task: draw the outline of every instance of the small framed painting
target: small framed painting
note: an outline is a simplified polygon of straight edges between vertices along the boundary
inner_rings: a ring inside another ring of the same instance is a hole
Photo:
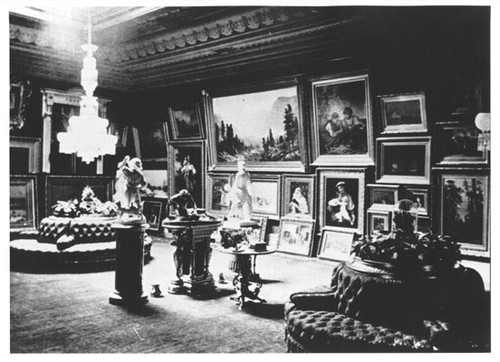
[[[405,198],[406,198],[414,202],[414,204],[418,211],[419,219],[420,221],[420,216],[430,216],[430,212],[432,208],[430,206],[430,187],[406,187],[406,194]]]
[[[279,233],[278,245],[277,250],[281,252],[289,253],[298,255],[309,256],[311,255],[314,236],[314,229],[315,221],[311,219],[293,218],[285,217],[281,219]]]
[[[431,137],[426,136],[424,137],[417,137],[409,138],[403,137],[381,138],[377,139],[378,145],[378,154],[379,160],[378,165],[378,182],[385,183],[383,182],[405,184],[430,184]]]
[[[318,168],[319,178],[319,212],[318,223],[321,228],[338,229],[355,232],[362,234],[364,229],[365,181],[365,168],[339,169],[326,169]]]
[[[369,206],[375,205],[380,208],[392,209],[399,200],[402,187],[400,185],[380,184],[368,184],[367,187],[369,195]]]
[[[164,203],[163,201],[151,199],[147,199],[143,201],[142,212],[146,219],[146,221],[149,225],[149,229],[155,231],[159,231],[162,219],[162,215],[164,214],[164,204],[166,204],[166,199]]]
[[[381,105],[383,128],[382,133],[394,133],[427,132],[427,125],[425,101],[425,96],[422,92],[415,94],[381,96]]]
[[[262,217],[251,217],[251,220],[258,223],[259,227],[256,232],[257,232],[257,240],[260,242],[265,242],[266,240],[267,225],[268,223],[268,217],[264,216]]]
[[[204,204],[205,182],[205,152],[204,141],[185,141],[181,142],[170,142],[168,148],[169,162],[168,166],[169,188],[170,197],[185,189],[190,193],[194,200],[197,207],[202,208]]]
[[[296,175],[284,174],[282,177],[283,188],[282,215],[287,215],[297,217],[313,218],[314,208],[315,190],[314,186],[315,182],[315,175]]]
[[[191,107],[173,109],[175,108],[168,107],[171,134],[171,141],[197,139],[201,139],[204,137],[201,112],[199,103]]]
[[[209,173],[207,176],[207,183],[206,204],[207,212],[219,216],[226,216],[229,211],[229,194],[231,190],[230,174],[226,173]]]
[[[167,151],[166,128],[166,123],[160,123],[144,124],[139,128],[133,128],[134,140],[136,151],[136,155],[143,161],[167,161]]]
[[[148,197],[168,198],[168,189],[169,191],[168,182],[168,174],[167,170],[156,170],[144,169],[143,172],[144,178],[147,184],[145,189],[143,190],[143,194]]]
[[[388,210],[382,209],[377,209],[375,206],[367,210],[367,215],[368,235],[371,235],[382,232],[391,232],[392,216],[392,212]]]
[[[373,127],[372,122],[370,98],[369,78],[367,74],[358,75],[333,77],[312,80],[312,113],[311,117],[313,125],[312,136],[312,153],[313,165],[374,165],[372,134]]]
[[[19,231],[27,229],[36,229],[38,225],[37,220],[38,213],[37,210],[37,202],[36,197],[37,193],[36,186],[36,176],[32,175],[25,175],[21,176],[10,176],[10,229]]]
[[[345,261],[349,260],[354,239],[355,233],[351,231],[337,230],[333,230],[323,229],[321,234],[320,243],[317,256],[321,259],[324,259],[336,261]]]
[[[484,170],[468,170],[460,169],[454,170],[444,169],[438,171],[439,203],[440,215],[439,219],[440,225],[439,229],[442,234],[449,235],[461,245],[462,254],[475,256],[490,257],[490,186],[489,173]]]
[[[252,183],[251,187],[252,191],[252,214],[259,214],[266,215],[274,219],[278,219],[280,212],[280,202],[281,194],[280,175],[251,175],[251,179]]]
[[[437,163],[439,165],[459,166],[465,164],[472,164],[483,165],[488,163],[487,153],[483,151],[482,142],[482,135],[480,130],[472,123],[458,122],[441,122],[435,124],[435,133],[439,142],[436,143]]]

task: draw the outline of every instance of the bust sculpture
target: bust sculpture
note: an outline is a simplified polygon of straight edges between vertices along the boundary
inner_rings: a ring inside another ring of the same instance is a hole
[[[142,170],[142,161],[138,158],[130,158],[129,156],[125,156],[124,160],[118,164],[118,167],[116,177],[115,193],[113,197],[120,210],[120,217],[119,222],[123,224],[141,224],[145,222],[145,218],[141,213],[141,205],[140,190],[146,187],[146,182]]]

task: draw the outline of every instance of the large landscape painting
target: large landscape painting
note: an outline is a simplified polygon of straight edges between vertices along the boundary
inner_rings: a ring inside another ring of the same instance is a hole
[[[216,150],[218,162],[232,162],[243,156],[248,162],[277,161],[301,161],[299,126],[298,122],[298,105],[297,88],[293,86],[287,88],[214,98],[213,105]]]

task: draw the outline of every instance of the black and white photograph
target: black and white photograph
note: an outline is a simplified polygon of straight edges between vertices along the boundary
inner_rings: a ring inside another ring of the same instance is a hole
[[[9,124],[9,226],[9,241],[4,251],[5,281],[5,351],[14,356],[117,356],[134,353],[140,359],[221,358],[268,359],[298,353],[330,359],[403,357],[489,357],[496,350],[492,340],[499,323],[493,323],[495,231],[491,216],[495,211],[495,150],[491,114],[496,114],[500,8],[494,1],[399,2],[291,1],[260,2],[96,1],[2,0],[0,6],[4,51],[4,77],[5,125]]]

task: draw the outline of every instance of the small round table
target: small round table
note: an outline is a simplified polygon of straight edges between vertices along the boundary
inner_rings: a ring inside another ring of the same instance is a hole
[[[234,248],[223,250],[224,252],[235,256],[235,260],[229,265],[229,269],[237,273],[233,280],[233,284],[236,295],[230,299],[237,301],[239,305],[239,309],[241,309],[244,303],[246,298],[259,301],[265,303],[266,301],[258,296],[262,287],[262,283],[260,277],[255,270],[257,256],[262,255],[267,255],[277,252],[274,250],[256,251],[252,249],[235,250]]]

